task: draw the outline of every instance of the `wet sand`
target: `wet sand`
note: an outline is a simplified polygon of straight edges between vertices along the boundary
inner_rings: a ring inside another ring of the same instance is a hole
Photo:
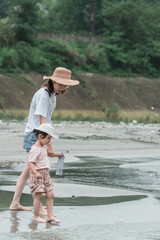
[[[160,233],[159,229],[160,219],[159,215],[160,209],[160,204],[157,187],[151,191],[144,187],[138,188],[134,181],[132,186],[129,181],[125,186],[123,184],[119,185],[113,181],[112,187],[109,181],[105,185],[96,181],[93,176],[93,182],[87,181],[88,173],[87,171],[91,169],[91,163],[94,169],[99,168],[106,164],[105,160],[107,159],[107,168],[123,169],[127,172],[130,169],[138,169],[148,167],[147,172],[151,169],[153,174],[160,168],[158,161],[160,154],[159,142],[160,144],[159,132],[160,126],[152,124],[148,125],[138,124],[126,124],[122,123],[118,124],[103,123],[70,123],[64,122],[55,124],[55,134],[60,138],[53,141],[55,151],[62,152],[66,155],[65,162],[64,178],[56,178],[54,174],[56,167],[57,159],[50,159],[51,167],[53,174],[55,197],[55,212],[62,223],[58,226],[54,224],[38,224],[32,221],[33,212],[25,212],[9,211],[8,209],[15,187],[18,176],[23,168],[26,160],[26,154],[22,147],[23,135],[25,124],[16,122],[4,123],[0,121],[0,139],[1,143],[0,156],[0,194],[1,198],[0,205],[0,216],[1,222],[0,239],[53,239],[58,240],[75,239],[79,240],[84,239],[124,239],[128,240],[132,239],[160,239]],[[29,192],[28,186],[26,185],[22,199],[26,206],[32,206],[32,199]],[[85,180],[73,174],[74,169],[80,169],[84,168]],[[154,158],[154,165],[149,159]],[[86,158],[93,160],[96,159],[90,163]],[[124,176],[123,182],[129,176]],[[139,164],[139,158],[142,158]],[[101,174],[100,170],[97,174]]]

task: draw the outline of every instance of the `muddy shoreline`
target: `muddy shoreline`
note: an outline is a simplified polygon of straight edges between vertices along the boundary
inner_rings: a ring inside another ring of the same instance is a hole
[[[26,153],[22,147],[25,122],[4,122],[0,121],[0,139],[1,143],[0,156],[0,218],[2,223],[2,227],[0,231],[0,240],[9,239],[21,240],[22,239],[42,239],[63,240],[73,239],[80,240],[86,239],[117,240],[133,240],[160,239],[160,234],[159,229],[160,219],[159,215],[160,209],[159,193],[160,173],[160,150],[159,146],[160,142],[159,133],[160,125],[156,124],[114,124],[102,122],[93,123],[85,122],[64,122],[54,123],[55,133],[59,138],[53,141],[55,151],[64,152],[65,156],[64,173],[63,177],[58,178],[55,174],[57,159],[50,159],[52,180],[54,184],[55,198],[55,212],[62,222],[59,226],[47,224],[39,224],[32,221],[33,212],[27,212],[9,211],[9,205],[12,198],[17,180],[26,162]],[[22,202],[24,205],[32,208],[32,199],[27,184],[22,194]]]

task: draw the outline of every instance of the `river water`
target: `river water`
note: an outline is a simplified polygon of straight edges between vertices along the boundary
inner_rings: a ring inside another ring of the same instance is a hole
[[[55,131],[60,138],[53,143],[56,152],[62,151],[66,155],[63,176],[59,177],[55,175],[57,160],[50,159],[51,167],[51,175],[54,186],[55,195],[54,202],[54,210],[58,218],[62,221],[59,225],[47,223],[45,224],[37,223],[32,220],[33,212],[8,211],[18,177],[25,164],[26,158],[26,154],[22,147],[24,123],[13,122],[7,123],[0,122],[0,139],[1,143],[0,156],[0,217],[1,221],[0,234],[0,239],[38,239],[69,240],[67,239],[80,240],[84,239],[117,240],[134,240],[160,239],[160,196],[159,192],[160,176],[160,172],[159,125],[127,124],[122,123],[118,124],[102,123],[70,123],[64,122],[55,124]],[[26,206],[32,207],[32,199],[27,184],[21,199],[22,204]]]

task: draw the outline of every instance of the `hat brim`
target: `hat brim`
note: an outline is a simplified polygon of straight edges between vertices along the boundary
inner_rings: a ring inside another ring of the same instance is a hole
[[[46,77],[46,76],[42,78],[45,80],[46,80],[50,79],[55,82],[62,85],[69,86],[74,86],[79,84],[79,81],[77,80],[68,79],[55,77],[54,76]]]
[[[46,133],[51,136],[51,137],[55,139],[59,139],[59,137],[57,135],[49,133],[45,131],[40,129],[38,127],[34,129],[37,130],[38,130]]]

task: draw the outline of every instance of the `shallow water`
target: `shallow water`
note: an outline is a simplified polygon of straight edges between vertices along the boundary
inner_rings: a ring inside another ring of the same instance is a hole
[[[1,222],[0,233],[0,240],[12,239],[19,240],[23,239],[56,240],[98,240],[135,240],[160,239],[160,198],[159,194],[160,172],[160,166],[159,135],[157,130],[160,126],[152,125],[146,126],[140,125],[136,126],[132,125],[117,125],[101,123],[91,124],[83,124],[79,123],[75,124],[63,123],[55,125],[58,129],[60,138],[55,144],[55,149],[66,151],[66,158],[63,177],[59,177],[55,176],[56,163],[51,163],[51,175],[55,188],[54,210],[57,216],[63,222],[59,225],[53,224],[43,224],[32,221],[33,212],[25,212],[9,211],[8,208],[12,198],[16,182],[20,173],[24,166],[26,156],[19,146],[23,138],[23,134],[24,124],[15,123],[2,126],[6,134],[3,143],[3,147],[0,152],[0,161],[1,165],[0,176],[0,218]],[[32,206],[32,199],[27,185],[21,198],[23,206]],[[9,152],[6,143],[11,145]]]
[[[55,176],[55,170],[51,172],[52,181],[63,184],[72,182],[75,183],[86,184],[90,186],[110,186],[123,189],[127,189],[139,191],[144,194],[135,195],[137,194],[130,195],[106,197],[72,196],[67,198],[55,197],[56,213],[63,221],[58,227],[56,224],[40,224],[36,223],[31,220],[32,216],[32,212],[26,212],[8,211],[7,208],[13,196],[13,191],[5,191],[2,189],[10,189],[17,180],[19,173],[11,170],[1,170],[0,179],[0,196],[1,202],[0,206],[1,210],[0,215],[0,219],[3,220],[1,231],[0,239],[13,239],[17,240],[26,239],[37,239],[41,240],[46,239],[61,240],[78,239],[76,240],[87,239],[99,239],[103,240],[110,239],[142,240],[151,239],[159,239],[160,235],[159,227],[160,221],[159,213],[160,209],[160,202],[158,197],[156,198],[157,193],[159,190],[159,180],[157,176],[159,173],[157,165],[154,170],[154,164],[157,163],[158,157],[152,158],[126,158],[120,159],[116,158],[109,159],[105,158],[89,157],[80,157],[81,162],[75,163],[74,162],[65,164],[63,177],[59,177]],[[28,193],[22,195],[22,204],[28,206],[32,206],[32,198]],[[152,177],[149,170],[146,166],[148,164],[152,165]],[[142,164],[146,165],[142,169]]]
[[[151,193],[159,193],[160,177],[160,161],[159,163],[160,156],[156,156],[152,157],[144,157],[116,158],[112,158],[106,159],[108,158],[88,157],[79,157],[83,161],[79,163],[70,163],[66,164],[66,168],[64,172],[65,178],[72,181],[102,186],[116,187],[125,189],[125,188],[134,190],[139,191]]]

